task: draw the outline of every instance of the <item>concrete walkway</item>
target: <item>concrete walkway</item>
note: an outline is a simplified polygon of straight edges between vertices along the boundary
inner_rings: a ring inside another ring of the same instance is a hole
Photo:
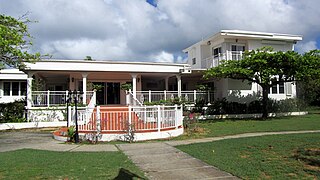
[[[154,143],[144,143],[122,144],[113,145],[109,144],[83,145],[85,144],[67,144],[54,140],[51,133],[47,132],[23,132],[25,131],[0,132],[0,152],[10,151],[27,148],[31,149],[48,150],[52,151],[89,152],[114,151],[121,150],[140,168],[144,171],[149,179],[239,179],[226,172],[222,171],[199,160],[194,158],[187,154],[173,147],[175,146],[196,143],[217,141],[221,140],[239,138],[253,137],[269,135],[285,134],[320,133],[320,130],[311,130],[309,131],[295,131],[246,133],[242,134],[207,138],[176,141],[166,141]]]
[[[199,160],[163,142],[157,143],[146,143],[124,144],[118,144],[119,149],[123,151],[136,165],[144,171],[149,179],[179,179],[183,180],[188,179],[239,179],[226,172],[222,171]]]
[[[52,133],[48,132],[34,132],[14,131],[10,131],[8,132],[0,132],[0,152],[10,151],[28,148],[29,149],[49,150],[52,151],[84,151],[88,152],[113,151],[119,151],[115,145],[107,144],[87,145],[79,144],[68,144],[52,139]]]

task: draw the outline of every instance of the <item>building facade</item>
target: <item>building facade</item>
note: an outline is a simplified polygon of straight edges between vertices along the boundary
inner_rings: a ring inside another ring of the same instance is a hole
[[[202,79],[203,72],[210,68],[218,66],[222,60],[241,60],[243,52],[267,46],[271,46],[276,51],[289,51],[294,50],[294,46],[298,41],[302,40],[302,36],[295,35],[233,30],[222,30],[214,35],[200,41],[183,50],[188,56],[186,64],[151,63],[145,62],[90,61],[86,60],[44,60],[34,63],[28,63],[24,72],[12,69],[1,70],[0,75],[0,102],[10,102],[25,97],[28,101],[28,107],[58,105],[64,104],[66,98],[67,90],[75,90],[84,92],[82,99],[83,104],[88,104],[93,90],[99,87],[96,93],[96,103],[99,105],[124,105],[128,104],[127,95],[125,91],[121,89],[121,85],[127,83],[132,84],[131,96],[141,103],[178,98],[182,98],[195,103],[197,99],[204,98],[209,102],[218,99],[226,98],[231,101],[249,101],[259,98],[261,89],[259,85],[243,81],[230,79],[212,80],[206,80]],[[293,83],[284,83],[270,88],[270,92],[269,97],[275,99],[295,98],[296,94],[296,85]],[[205,84],[212,91],[208,92],[199,91],[199,85]]]
[[[182,51],[188,54],[188,63],[191,67],[192,71],[204,71],[210,68],[218,66],[222,60],[241,60],[243,52],[253,50],[264,47],[272,47],[276,51],[294,51],[294,46],[298,41],[302,40],[302,36],[298,35],[258,32],[234,30],[221,30],[221,31],[192,45]],[[244,97],[255,98],[252,96],[259,96],[259,92],[262,90],[260,86],[254,83],[244,82],[240,80],[225,79],[213,81],[216,99],[226,98],[231,101],[236,101],[240,99],[247,99]],[[296,97],[296,84],[289,82],[285,83],[279,84],[270,88],[269,98],[280,100],[281,99],[292,98]]]

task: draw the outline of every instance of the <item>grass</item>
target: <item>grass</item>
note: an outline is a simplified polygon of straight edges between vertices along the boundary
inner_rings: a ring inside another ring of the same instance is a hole
[[[128,178],[130,173],[128,171],[144,178],[143,172],[138,169],[122,152],[92,152],[88,153],[84,152],[59,152],[36,150],[24,149],[20,150],[0,153],[0,160],[1,164],[0,169],[0,179],[22,179],[113,179],[118,176],[119,179]],[[119,172],[121,168],[121,174]]]
[[[276,118],[270,118],[266,120],[252,119],[243,119],[223,120],[211,120],[201,121],[197,123],[191,124],[189,129],[185,129],[185,134],[181,136],[173,139],[177,140],[194,138],[213,137],[229,135],[245,133],[256,132],[286,131],[311,130],[320,130],[320,114],[315,113],[302,116],[295,116]]]
[[[187,145],[177,146],[177,148],[191,155],[232,174],[244,179],[320,179],[320,133],[310,133],[308,134],[282,135],[275,135],[259,137],[232,139],[206,143],[202,143]]]

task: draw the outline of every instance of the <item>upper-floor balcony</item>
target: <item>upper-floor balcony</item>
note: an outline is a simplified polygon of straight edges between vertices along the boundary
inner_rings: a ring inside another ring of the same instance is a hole
[[[241,60],[243,55],[243,51],[228,51],[228,50],[224,53],[219,53],[210,57],[202,59],[201,66],[201,68],[205,68],[206,69],[218,66],[221,62],[223,60]]]

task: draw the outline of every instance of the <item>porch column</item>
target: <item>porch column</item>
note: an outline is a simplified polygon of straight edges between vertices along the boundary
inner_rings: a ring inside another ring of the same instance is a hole
[[[169,76],[168,76],[166,77],[165,78],[165,90],[167,90],[168,92],[169,88],[168,89],[169,85],[168,84],[169,80]]]
[[[27,101],[27,107],[28,109],[32,107],[32,83],[33,77],[32,79],[33,74],[28,74],[27,81],[27,93],[26,91],[27,97],[26,95]]]
[[[86,73],[82,73],[83,83],[82,82],[83,96],[83,104],[86,104],[86,99],[87,95],[86,97],[87,92],[86,94],[87,88],[87,78],[88,74]]]
[[[131,74],[132,78],[132,84],[133,90],[132,88],[133,92],[133,97],[136,98],[137,83],[137,74]]]
[[[178,97],[181,98],[181,76],[180,75],[176,75],[177,81]]]

